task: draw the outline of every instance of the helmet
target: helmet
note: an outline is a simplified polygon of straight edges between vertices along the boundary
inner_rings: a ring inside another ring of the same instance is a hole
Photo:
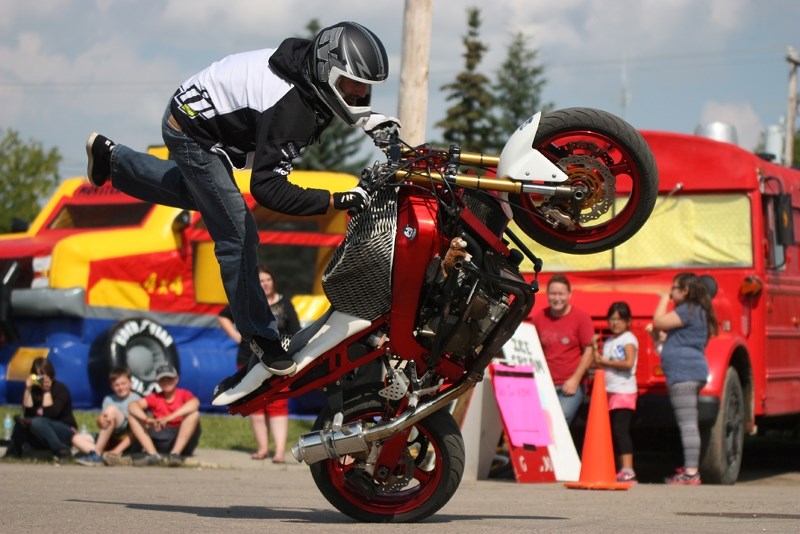
[[[351,126],[360,126],[371,115],[371,86],[385,81],[388,75],[388,59],[384,46],[373,32],[354,22],[342,22],[323,29],[314,39],[308,60],[308,66],[311,84],[318,97],[337,115]]]

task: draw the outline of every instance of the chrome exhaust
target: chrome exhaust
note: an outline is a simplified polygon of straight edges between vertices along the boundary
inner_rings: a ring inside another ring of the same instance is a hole
[[[468,376],[457,386],[451,388],[441,395],[418,406],[416,410],[408,411],[388,422],[366,429],[362,421],[344,425],[339,428],[332,428],[303,434],[290,449],[296,460],[310,465],[322,460],[338,458],[342,456],[368,452],[372,442],[390,437],[402,431],[458,398],[476,384],[477,378]]]

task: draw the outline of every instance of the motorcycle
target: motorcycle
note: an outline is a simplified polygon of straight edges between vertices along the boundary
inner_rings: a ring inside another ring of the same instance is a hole
[[[351,217],[345,237],[322,278],[331,308],[318,320],[292,337],[287,348],[299,369],[293,376],[273,376],[260,364],[249,371],[239,386],[253,392],[238,398],[235,387],[214,400],[215,404],[227,405],[230,413],[246,416],[270,402],[321,389],[329,399],[309,431],[292,446],[294,458],[309,465],[314,482],[327,500],[342,513],[363,522],[415,522],[429,517],[446,504],[460,486],[466,454],[459,426],[447,408],[482,380],[484,372],[532,309],[541,262],[509,225],[511,221],[534,241],[564,253],[588,254],[609,249],[630,238],[645,223],[657,199],[657,173],[653,155],[641,135],[623,120],[596,109],[572,108],[533,116],[512,134],[499,156],[468,152],[455,144],[444,150],[425,145],[410,147],[394,135],[382,142],[386,160],[364,170],[361,183],[374,197],[369,209]],[[534,265],[534,278],[527,282],[518,268],[526,256]]]

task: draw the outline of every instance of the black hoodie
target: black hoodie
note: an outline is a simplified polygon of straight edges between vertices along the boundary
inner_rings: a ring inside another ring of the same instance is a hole
[[[206,150],[225,154],[235,167],[244,168],[248,153],[253,153],[250,192],[259,204],[278,212],[295,215],[312,215],[325,213],[329,206],[330,193],[326,190],[305,189],[290,183],[287,178],[292,168],[292,160],[298,156],[301,149],[316,140],[331,121],[331,113],[317,99],[304,73],[304,68],[311,45],[309,40],[291,38],[282,42],[277,49],[248,52],[227,57],[186,81],[172,98],[171,111],[185,133]]]

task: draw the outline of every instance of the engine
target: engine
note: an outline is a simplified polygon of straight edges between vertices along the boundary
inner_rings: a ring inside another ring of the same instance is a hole
[[[426,293],[418,317],[418,325],[415,333],[420,343],[430,349],[434,358],[444,353],[460,358],[464,358],[475,355],[476,349],[480,347],[509,310],[509,296],[495,287],[483,276],[483,272],[468,261],[455,266],[448,272],[442,268],[443,259],[435,258],[429,263],[425,288]]]

